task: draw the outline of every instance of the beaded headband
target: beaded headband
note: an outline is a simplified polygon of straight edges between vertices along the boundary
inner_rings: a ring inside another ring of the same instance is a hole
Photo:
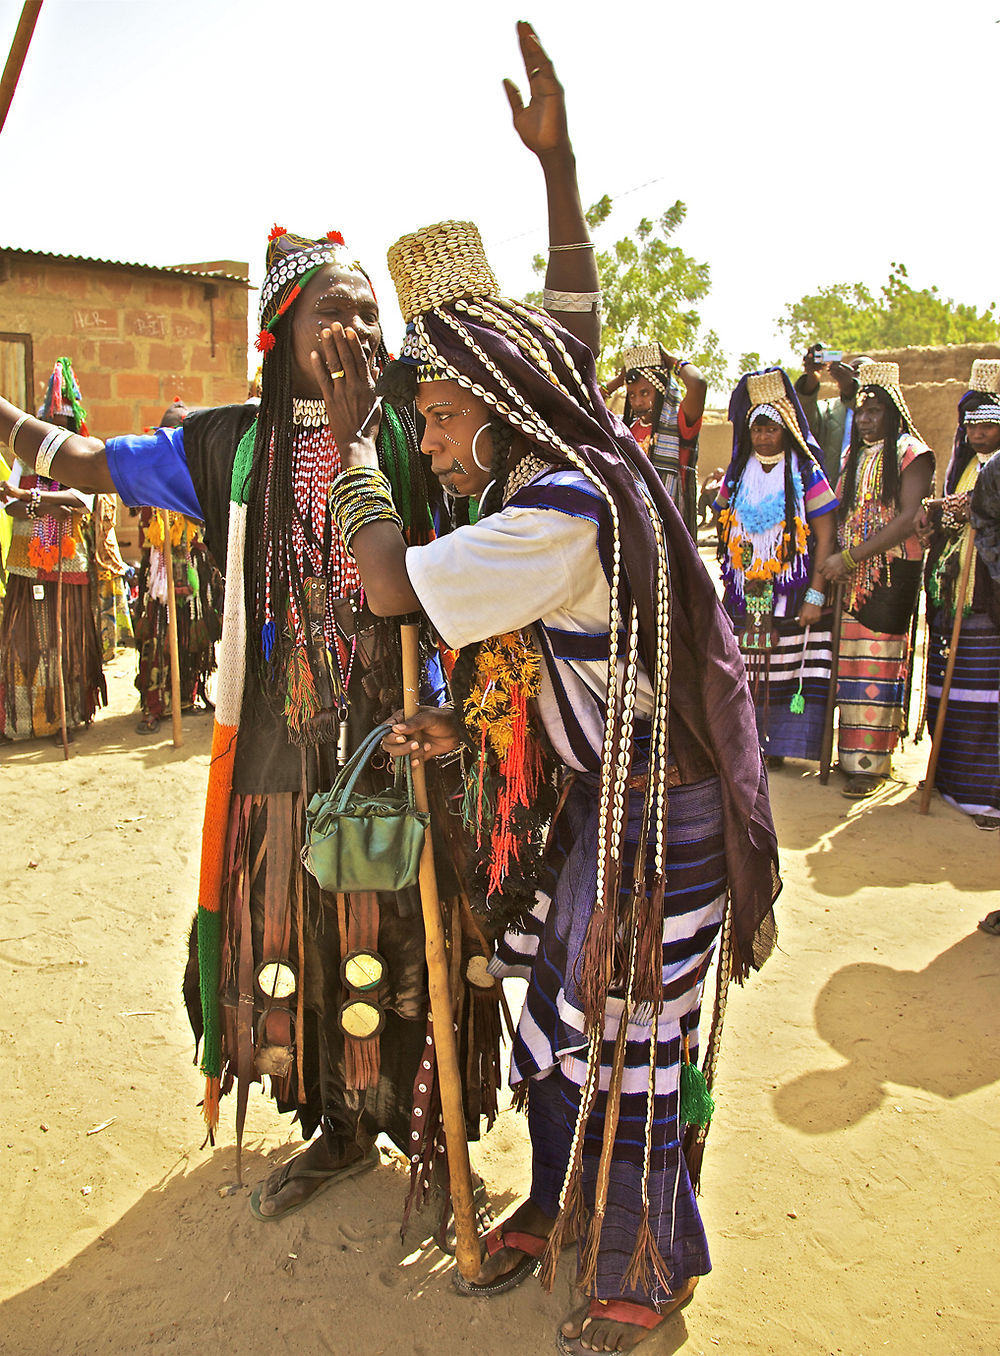
[[[859,364],[856,369],[859,393],[866,387],[876,387],[884,391],[894,403],[902,418],[905,426],[914,437],[920,438],[900,386],[899,366],[896,362],[875,361]]]
[[[265,355],[275,346],[273,330],[278,321],[289,309],[308,281],[320,268],[333,264],[360,270],[356,261],[350,261],[341,232],[330,231],[325,238],[316,240],[300,237],[275,224],[269,235],[266,256],[266,274],[261,289],[259,316],[259,331],[255,344],[256,349]]]
[[[969,390],[993,394],[1000,391],[1000,359],[977,359],[973,361],[969,382]]]
[[[746,389],[751,408],[747,423],[752,425],[756,416],[762,414],[784,424],[798,444],[810,456],[814,456],[803,435],[793,408],[786,392],[781,372],[776,370],[760,373],[754,373],[747,376]]]
[[[460,299],[481,297],[500,298],[500,288],[487,260],[478,228],[471,222],[448,221],[429,226],[401,238],[388,250],[387,260],[404,321],[408,323],[424,312]]]
[[[449,374],[433,362],[434,355],[423,345],[412,321],[407,324],[405,336],[400,349],[399,360],[407,365],[416,367],[418,383],[447,379]]]
[[[974,423],[995,423],[1000,424],[1000,404],[985,404],[979,406],[965,415],[964,422],[967,425]]]

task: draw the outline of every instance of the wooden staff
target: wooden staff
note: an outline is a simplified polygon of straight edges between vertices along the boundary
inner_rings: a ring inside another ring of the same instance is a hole
[[[63,596],[63,570],[62,539],[58,543],[59,554],[57,568],[56,611],[56,639],[57,661],[58,705],[64,760],[69,760],[69,748],[66,707],[63,650],[62,604]]]
[[[18,82],[41,6],[42,0],[25,0],[0,83],[0,131],[3,128]]]
[[[433,856],[431,831],[428,826],[421,858],[419,884],[424,925],[429,994],[434,1032],[434,1043],[448,1160],[452,1204],[456,1231],[456,1261],[461,1274],[466,1280],[474,1278],[481,1268],[481,1253],[477,1231],[460,1072],[449,981],[449,968]],[[404,717],[412,716],[418,710],[419,698],[418,625],[413,622],[401,623]],[[429,810],[423,761],[419,760],[413,770],[414,796],[418,811]]]
[[[833,620],[831,646],[831,672],[824,716],[824,725],[821,752],[819,782],[824,786],[828,784],[832,763],[834,732],[834,717],[836,705],[843,610],[843,583],[837,582],[834,587],[833,596]]]
[[[936,776],[936,771],[953,676],[956,663],[966,594],[975,553],[975,529],[970,525],[960,578],[956,594],[955,616],[947,661],[935,723],[930,754],[919,806],[919,813],[925,816],[928,812]],[[931,633],[928,626],[928,640]]]
[[[183,743],[181,719],[181,690],[176,596],[173,570],[170,513],[164,510],[158,510],[163,530],[163,553],[167,579],[167,633],[170,662],[172,733],[173,746],[178,749]]]

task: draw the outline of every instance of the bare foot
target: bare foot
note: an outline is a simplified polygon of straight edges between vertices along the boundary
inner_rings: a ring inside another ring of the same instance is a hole
[[[321,1135],[299,1153],[270,1175],[254,1194],[253,1203],[262,1218],[272,1218],[286,1214],[300,1207],[342,1173],[347,1177],[355,1174],[349,1170],[358,1168],[367,1154],[360,1144],[349,1145],[339,1157],[332,1155]]]

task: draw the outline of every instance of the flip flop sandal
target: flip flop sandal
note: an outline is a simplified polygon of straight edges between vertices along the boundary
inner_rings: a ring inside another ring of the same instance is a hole
[[[587,1319],[603,1319],[649,1330],[655,1329],[671,1314],[685,1307],[692,1300],[699,1277],[690,1277],[684,1292],[666,1302],[661,1310],[657,1311],[643,1305],[621,1300],[604,1301],[596,1299],[589,1301]],[[568,1338],[560,1331],[556,1331],[556,1348],[564,1356],[591,1356],[592,1349],[581,1345],[581,1338]]]
[[[294,1170],[295,1158],[291,1159],[284,1167],[289,1170],[283,1173],[274,1191],[276,1192],[293,1179],[318,1180],[319,1185],[306,1199],[273,1214],[263,1214],[260,1209],[262,1183],[253,1190],[250,1197],[250,1209],[255,1218],[263,1222],[270,1222],[283,1219],[310,1204],[320,1194],[332,1185],[363,1173],[377,1166],[379,1162],[378,1147],[372,1146],[368,1153],[345,1167],[333,1170],[314,1170],[306,1169]]]
[[[848,778],[841,794],[846,798],[853,799],[863,799],[877,792],[883,784],[886,779],[866,774],[852,774]]]
[[[996,936],[1000,936],[1000,911],[993,911],[987,915],[984,919],[979,921],[978,928],[986,933]]]
[[[510,1270],[504,1273],[491,1283],[477,1284],[467,1280],[458,1273],[453,1276],[453,1285],[463,1295],[473,1297],[493,1297],[509,1291],[519,1285],[536,1271],[549,1240],[527,1233],[506,1230],[503,1221],[487,1234],[485,1241],[487,1257],[493,1256],[505,1247],[525,1253],[524,1257]]]

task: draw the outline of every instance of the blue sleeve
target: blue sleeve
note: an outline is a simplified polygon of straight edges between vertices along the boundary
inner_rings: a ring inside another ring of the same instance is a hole
[[[184,445],[183,425],[169,429],[157,429],[151,434],[113,437],[105,444],[108,466],[118,494],[125,503],[132,507],[155,507],[182,513],[194,519],[204,520],[204,512],[196,494],[187,463]]]

